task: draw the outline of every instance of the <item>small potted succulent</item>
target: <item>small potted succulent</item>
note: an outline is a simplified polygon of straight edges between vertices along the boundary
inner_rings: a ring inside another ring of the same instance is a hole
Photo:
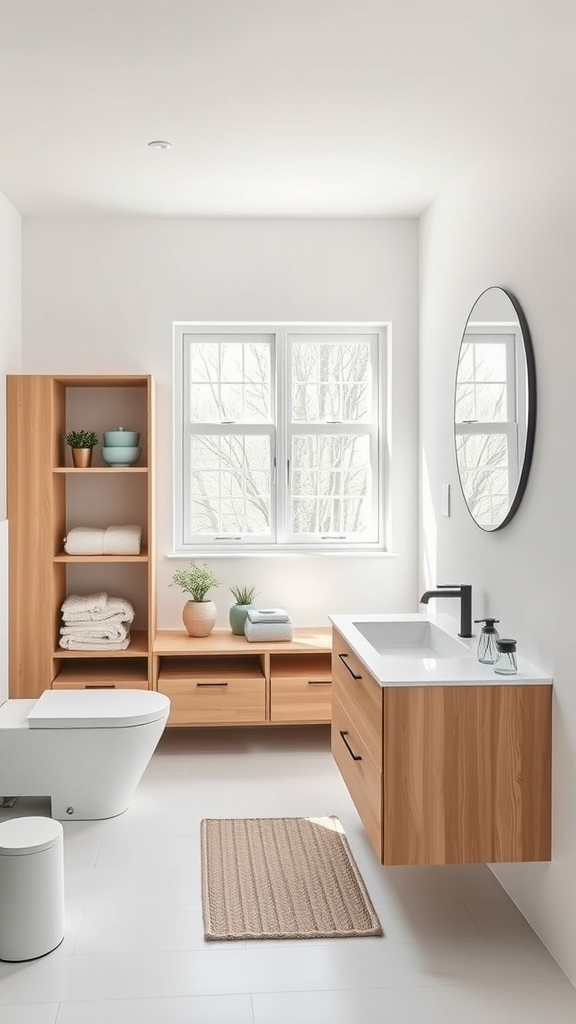
[[[184,625],[190,636],[200,637],[209,635],[214,627],[216,621],[217,611],[214,602],[206,597],[209,590],[220,585],[219,581],[213,571],[206,563],[200,564],[192,561],[187,568],[175,570],[172,579],[174,584],[178,585],[184,593],[190,595],[190,599],[186,601],[182,613]]]
[[[85,468],[91,466],[92,454],[93,449],[99,442],[98,434],[91,430],[80,429],[70,431],[64,434],[64,441],[71,449],[72,458],[74,466],[78,468]]]
[[[258,593],[255,586],[232,586],[230,590],[235,600],[235,604],[230,607],[229,616],[230,626],[233,634],[240,635],[244,635],[244,625],[248,609],[253,605],[253,602]]]

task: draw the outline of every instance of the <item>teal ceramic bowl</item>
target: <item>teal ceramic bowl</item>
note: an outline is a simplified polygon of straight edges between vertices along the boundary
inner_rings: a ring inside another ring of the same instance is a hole
[[[140,434],[136,431],[125,430],[122,426],[117,429],[103,432],[103,445],[109,447],[134,447],[139,444]]]
[[[134,446],[106,446],[101,449],[103,461],[110,466],[124,467],[134,465],[138,460],[141,454],[141,448]]]

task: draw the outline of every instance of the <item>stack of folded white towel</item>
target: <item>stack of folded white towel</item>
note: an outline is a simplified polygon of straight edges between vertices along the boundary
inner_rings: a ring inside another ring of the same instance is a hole
[[[249,608],[246,615],[244,631],[247,640],[252,642],[257,641],[291,641],[293,637],[293,623],[287,612],[283,608],[261,609]]]
[[[134,609],[130,602],[123,598],[109,596],[104,591],[88,595],[71,595],[66,598],[61,607],[63,625],[60,630],[60,647],[70,650],[125,650],[130,644],[129,628],[134,616]]]
[[[64,541],[64,550],[70,555],[138,555],[140,551],[142,528],[137,525],[127,525],[123,526],[111,526],[104,528],[78,526],[71,529]]]

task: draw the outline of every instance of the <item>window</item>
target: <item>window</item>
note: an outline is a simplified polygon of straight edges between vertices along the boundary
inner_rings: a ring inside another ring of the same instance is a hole
[[[175,550],[184,554],[198,549],[241,550],[382,548],[383,495],[382,444],[385,328],[368,325],[321,326],[313,325],[212,325],[178,324],[175,328],[175,422],[176,456]]]
[[[455,414],[456,453],[459,473],[468,507],[477,523],[488,530],[501,521],[516,491],[523,454],[519,449],[521,436],[525,436],[525,430],[518,430],[526,421],[526,379],[517,353],[522,351],[515,326],[502,324],[468,324],[461,348],[457,374]]]

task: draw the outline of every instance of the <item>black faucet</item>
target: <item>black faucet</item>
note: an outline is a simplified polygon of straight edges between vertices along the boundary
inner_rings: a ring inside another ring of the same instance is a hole
[[[420,603],[427,604],[430,598],[460,598],[461,605],[460,610],[460,630],[458,635],[464,638],[470,638],[474,635],[472,631],[472,589],[471,585],[437,585],[438,589],[425,592],[420,599]]]

